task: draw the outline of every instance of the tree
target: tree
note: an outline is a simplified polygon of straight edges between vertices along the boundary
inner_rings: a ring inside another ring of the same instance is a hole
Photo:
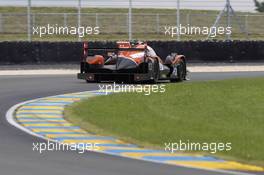
[[[264,1],[262,2],[257,1],[259,0],[254,0],[254,2],[256,7],[255,11],[256,10],[259,12],[264,12]]]

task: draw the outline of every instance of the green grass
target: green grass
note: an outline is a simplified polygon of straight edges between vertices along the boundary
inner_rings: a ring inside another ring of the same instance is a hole
[[[193,82],[170,84],[166,84],[166,93],[154,93],[149,96],[144,95],[141,93],[122,93],[88,99],[74,104],[66,109],[65,113],[67,119],[90,132],[107,135],[113,135],[129,142],[136,143],[142,146],[155,148],[164,149],[164,143],[173,142],[186,141],[203,143],[204,142],[224,142],[232,142],[232,151],[227,151],[217,152],[216,155],[229,159],[252,163],[264,166],[264,153],[263,149],[264,141],[264,78],[253,78],[251,79],[236,79],[219,81],[197,82]],[[207,152],[202,152],[205,154],[211,154]]]
[[[83,39],[96,40],[128,40],[127,17],[128,9],[122,8],[82,8],[82,26],[92,26],[99,25],[101,34],[98,36],[92,35]],[[164,26],[176,26],[176,9],[133,9],[133,39],[150,40],[176,40],[176,37],[172,38],[164,35],[165,30]],[[27,40],[27,9],[22,7],[0,7],[0,12],[3,18],[1,27],[0,28],[0,41]],[[77,26],[77,8],[57,7],[32,7],[32,23],[36,26],[46,26],[46,24],[64,26],[64,13],[67,13],[67,26]],[[192,26],[208,27],[212,26],[219,11],[209,10],[187,10],[183,9],[181,12],[181,24],[184,25],[190,24]],[[251,13],[239,12],[238,15],[241,23],[246,25],[249,32],[249,39],[254,40],[264,40],[264,32],[263,14],[259,13]],[[77,41],[77,37],[69,36],[63,36],[41,37],[33,36],[33,40],[42,41],[66,41],[70,40]],[[234,23],[232,39],[240,40],[241,39],[248,39],[240,30],[238,25]],[[182,36],[182,40],[205,40],[207,36],[203,35],[194,35],[190,36]],[[226,26],[226,19],[225,17],[221,19],[219,26]],[[225,40],[226,36],[224,35],[220,35],[215,39]],[[157,14],[159,14],[159,25],[157,25]],[[96,21],[96,12],[98,15],[98,24]],[[45,15],[42,13],[50,13],[50,15]],[[246,18],[248,19],[246,23]]]
[[[37,13],[66,13],[64,12],[71,13],[77,13],[77,8],[71,7],[32,7],[32,12]],[[127,13],[129,9],[125,8],[82,8],[82,12],[85,13]],[[137,8],[133,9],[134,14],[135,13],[173,13],[175,14],[177,10],[173,9],[156,9],[152,8],[148,9],[144,8]],[[19,13],[23,13],[27,11],[27,8],[25,7],[11,7],[7,6],[5,7],[0,7],[0,13],[15,13],[13,12]],[[214,10],[213,10],[195,10],[195,11],[200,13],[209,14],[207,13],[214,14],[218,12]],[[194,10],[183,10],[187,12],[191,12]],[[242,13],[238,13],[240,14],[244,14],[243,11]],[[254,13],[249,13],[252,14]]]
[[[81,41],[105,41],[103,40],[109,41],[114,40],[112,41],[121,40],[127,40],[128,38],[128,34],[122,33],[124,34],[105,34],[86,36],[82,38],[81,37]],[[43,35],[40,39],[38,35],[34,35],[36,36],[32,36],[32,41],[78,41],[78,39],[76,36],[56,35],[51,35],[53,36],[47,35]],[[150,34],[146,35],[142,34],[134,34],[133,37],[134,39],[150,41],[153,40],[163,40],[163,39],[167,41],[175,41],[175,37],[173,38],[172,38],[168,36],[161,39],[159,34]],[[23,40],[27,40],[27,36],[24,34],[0,34],[0,37],[2,41],[12,41]],[[190,36],[184,36],[180,38],[183,40],[200,40],[202,36],[200,35],[192,35]],[[254,40],[257,40],[262,36],[258,35],[251,35],[250,38]],[[235,36],[240,36],[240,34],[235,34],[237,35],[232,35]]]

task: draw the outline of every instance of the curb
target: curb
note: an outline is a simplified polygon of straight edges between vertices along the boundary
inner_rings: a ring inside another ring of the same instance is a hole
[[[99,91],[87,91],[81,92],[58,95],[36,99],[20,103],[10,108],[6,114],[6,119],[10,124],[31,135],[53,142],[65,144],[91,144],[96,146],[96,149],[88,150],[100,153],[117,156],[159,163],[167,164],[216,172],[225,174],[250,175],[249,173],[243,173],[237,171],[256,171],[263,172],[264,168],[256,166],[243,164],[231,161],[227,161],[213,157],[186,153],[171,153],[160,150],[152,150],[138,147],[137,145],[126,143],[116,138],[97,135],[89,133],[77,126],[75,126],[67,121],[63,117],[63,111],[66,106],[85,98],[106,94]]]

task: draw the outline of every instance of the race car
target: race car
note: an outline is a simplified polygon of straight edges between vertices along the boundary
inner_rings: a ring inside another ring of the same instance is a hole
[[[140,42],[136,42],[120,41],[116,43],[116,47],[110,48],[97,48],[93,47],[89,48],[88,42],[83,42],[83,56],[80,65],[80,73],[77,74],[78,79],[83,79],[89,82],[101,82],[105,81],[122,82],[127,82],[131,83],[140,82],[156,83],[160,80],[169,80],[173,82],[186,80],[187,74],[186,63],[186,59],[184,55],[179,55],[175,53],[170,53],[167,57],[163,59],[159,57],[151,47],[146,43]]]

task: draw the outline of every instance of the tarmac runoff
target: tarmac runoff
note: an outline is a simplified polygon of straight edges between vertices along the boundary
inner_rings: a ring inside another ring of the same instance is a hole
[[[66,106],[83,99],[105,94],[104,92],[94,91],[85,91],[87,92],[82,92],[59,95],[37,99],[17,104],[8,111],[6,116],[8,121],[14,126],[32,135],[51,141],[58,143],[78,144],[85,143],[97,145],[97,149],[92,151],[100,152],[100,153],[136,159],[153,162],[180,166],[224,173],[225,174],[238,174],[243,175],[250,174],[250,172],[264,172],[264,168],[257,166],[244,164],[233,161],[228,161],[214,157],[187,153],[172,153],[161,150],[156,150],[145,148],[143,148],[133,144],[127,143],[117,138],[92,134],[87,132],[81,128],[72,124],[63,118],[63,111]],[[248,173],[243,173],[244,170]]]
[[[58,68],[58,65],[40,65],[42,66],[35,65],[21,66],[15,65],[17,66],[0,66],[0,75],[68,75],[77,74],[79,71],[78,66],[74,65],[72,65],[72,69],[70,67],[68,64],[66,69],[63,68],[64,67],[62,64],[62,69]],[[247,63],[234,64],[236,63],[228,64],[220,63],[218,64],[191,64],[187,65],[188,70],[193,73],[198,72],[230,72],[259,72],[264,71],[264,64],[262,63],[256,64],[258,63],[251,63],[245,64]]]

